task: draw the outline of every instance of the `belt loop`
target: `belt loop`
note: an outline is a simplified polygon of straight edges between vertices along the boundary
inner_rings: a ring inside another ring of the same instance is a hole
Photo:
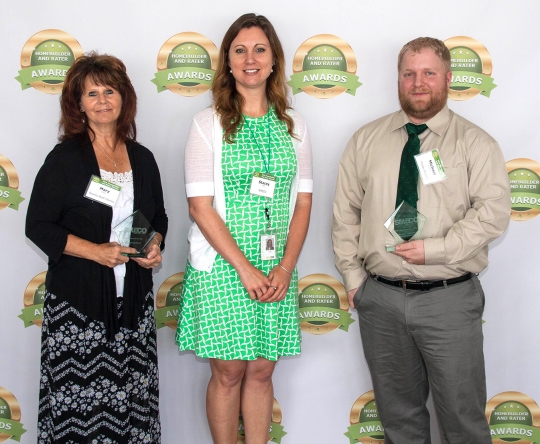
[[[447,281],[448,280],[443,280],[443,285],[446,290],[448,288]]]
[[[402,280],[402,288],[405,292],[407,289],[407,284],[406,280]]]

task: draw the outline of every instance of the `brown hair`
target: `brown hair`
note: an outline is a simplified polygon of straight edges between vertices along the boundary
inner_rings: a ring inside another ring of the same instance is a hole
[[[419,37],[405,44],[398,55],[398,71],[400,70],[403,58],[406,52],[411,51],[417,53],[427,48],[432,49],[441,60],[447,72],[451,72],[450,63],[451,58],[449,50],[441,40],[429,37]]]
[[[123,142],[136,140],[136,130],[135,117],[137,109],[137,100],[135,92],[127,73],[124,63],[116,57],[109,55],[101,55],[93,51],[78,58],[68,71],[65,79],[60,102],[61,108],[60,131],[60,141],[84,137],[89,133],[95,134],[89,126],[87,120],[80,110],[80,103],[86,79],[90,78],[95,84],[113,88],[118,91],[122,98],[122,108],[116,126],[116,139]]]
[[[221,125],[225,131],[224,140],[229,143],[233,143],[234,135],[243,122],[242,111],[245,99],[236,91],[235,80],[228,66],[228,53],[232,42],[243,28],[259,27],[265,34],[269,41],[274,60],[273,71],[267,79],[266,88],[266,95],[269,103],[273,104],[278,119],[286,123],[290,135],[294,137],[294,121],[286,111],[290,108],[285,73],[285,60],[282,46],[273,26],[265,16],[249,13],[241,16],[232,24],[226,33],[222,42],[219,54],[218,64],[211,89],[216,111],[220,116]]]

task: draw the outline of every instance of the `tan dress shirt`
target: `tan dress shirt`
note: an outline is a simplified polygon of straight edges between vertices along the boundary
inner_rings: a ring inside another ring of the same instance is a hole
[[[333,211],[332,233],[336,267],[342,275],[346,289],[350,290],[360,286],[370,273],[398,279],[449,279],[469,272],[478,273],[488,265],[488,243],[500,236],[508,225],[510,213],[510,188],[503,155],[496,141],[483,130],[445,107],[425,124],[429,127],[420,136],[422,152],[438,149],[448,179],[425,187],[419,178],[417,209],[428,218],[423,231],[425,254],[425,265],[410,265],[395,254],[385,252],[385,244],[392,244],[393,238],[383,224],[395,209],[395,204],[401,155],[408,136],[404,125],[410,121],[404,112],[400,111],[371,122],[358,130],[349,141],[340,162]]]

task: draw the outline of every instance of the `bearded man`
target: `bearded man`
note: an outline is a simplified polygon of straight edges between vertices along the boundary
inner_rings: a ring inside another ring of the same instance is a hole
[[[483,350],[482,318],[484,294],[477,275],[488,265],[488,244],[505,232],[510,217],[510,190],[503,155],[496,141],[482,129],[449,110],[446,104],[451,78],[450,53],[442,41],[426,37],[413,40],[403,47],[398,58],[398,87],[401,110],[363,126],[351,138],[340,161],[334,205],[332,232],[336,266],[343,277],[350,303],[358,312],[363,349],[371,374],[379,415],[385,430],[385,444],[430,444],[430,420],[426,402],[431,389],[443,442],[455,444],[491,444],[489,427],[485,417],[486,389]]]

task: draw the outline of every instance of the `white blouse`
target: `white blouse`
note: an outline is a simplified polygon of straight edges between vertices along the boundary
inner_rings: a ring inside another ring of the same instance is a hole
[[[113,183],[121,187],[120,195],[113,208],[113,213],[111,225],[111,229],[110,242],[119,242],[114,231],[114,227],[133,213],[134,194],[133,179],[133,175],[132,170],[124,173],[110,172],[100,169],[100,174],[102,179]],[[114,272],[118,297],[122,297],[124,288],[124,280],[126,272],[126,264],[121,264],[114,267]]]

